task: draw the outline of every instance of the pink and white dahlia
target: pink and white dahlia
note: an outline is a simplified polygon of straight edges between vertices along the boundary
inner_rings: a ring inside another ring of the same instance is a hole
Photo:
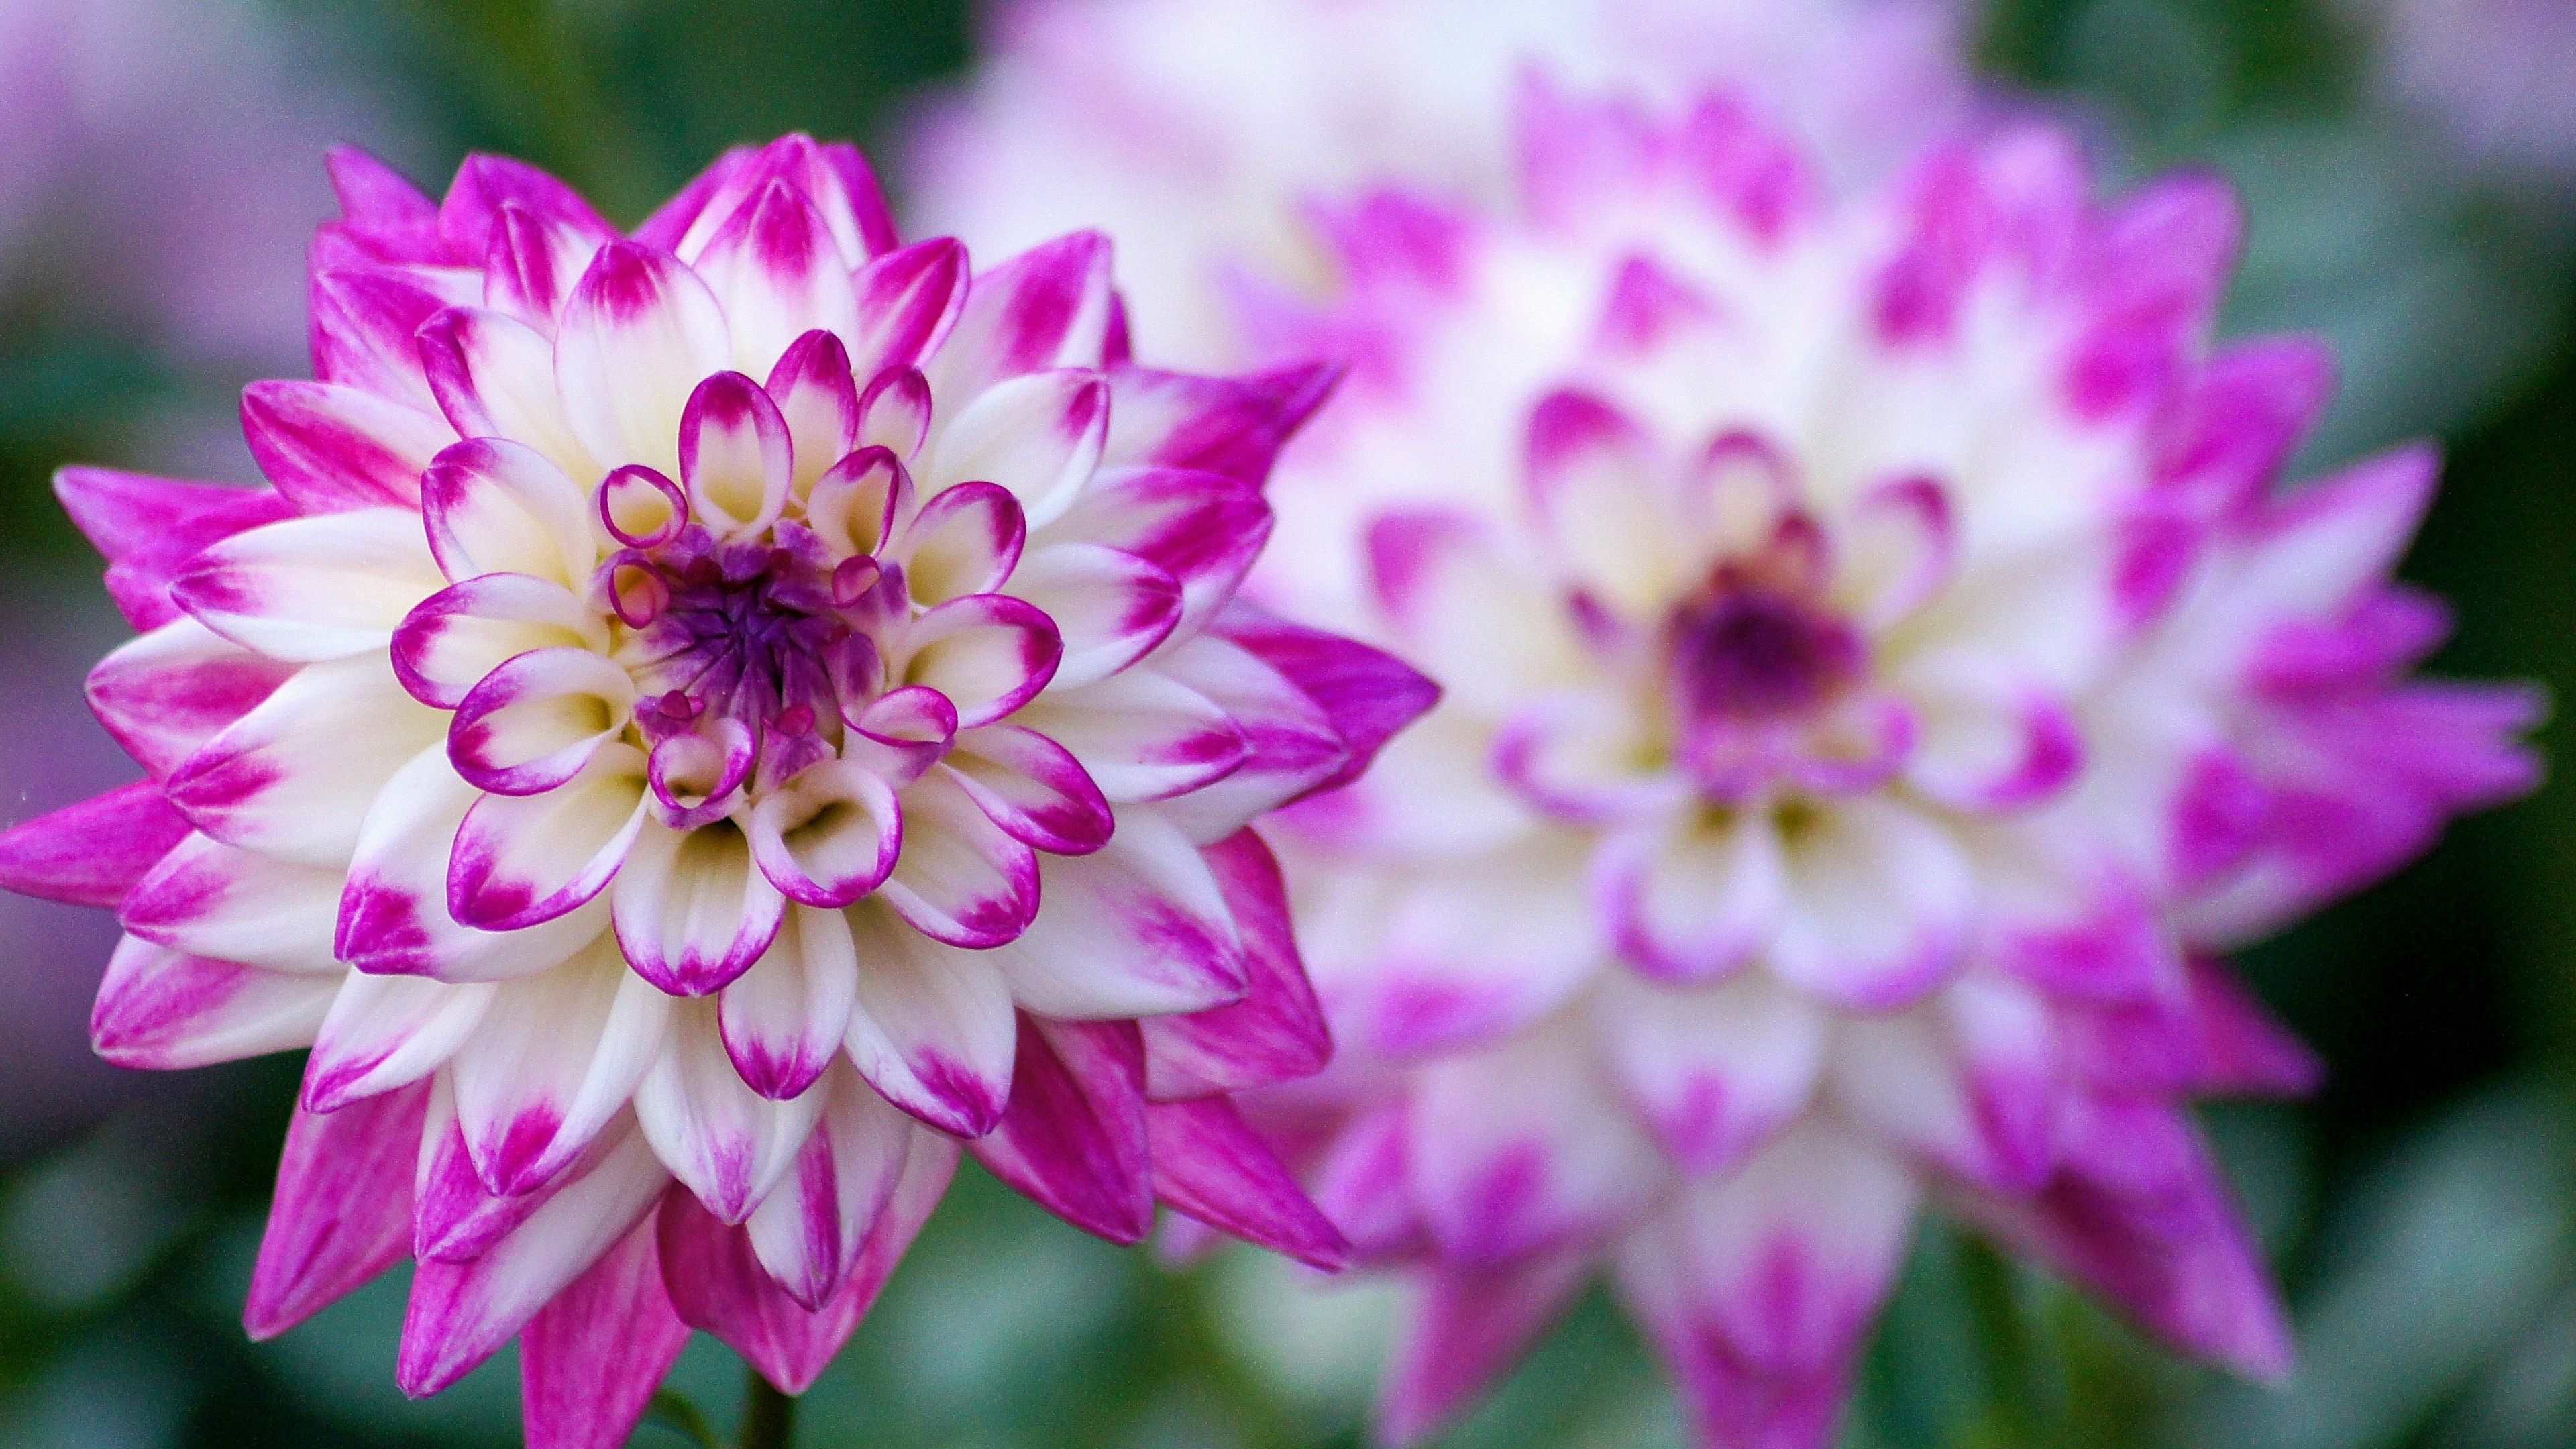
[[[1331,379],[1313,366],[1230,380],[1157,372],[1127,360],[1104,238],[1074,234],[974,275],[954,240],[900,245],[859,153],[797,136],[730,154],[629,237],[540,172],[477,156],[437,205],[363,155],[332,158],[347,217],[321,232],[311,277],[316,380],[252,385],[243,422],[272,487],[255,492],[73,468],[63,500],[110,560],[109,587],[143,633],[90,676],[90,702],[151,778],[0,836],[0,882],[119,910],[125,929],[92,1018],[98,1050],[123,1064],[172,1068],[303,1046],[312,1049],[245,1318],[255,1336],[278,1333],[406,1254],[418,1259],[398,1373],[406,1391],[433,1393],[521,1334],[532,1444],[618,1444],[693,1324],[721,1335],[782,1389],[802,1390],[836,1350],[944,1188],[960,1148],[1072,1223],[1125,1242],[1147,1232],[1156,1202],[1317,1263],[1344,1250],[1224,1095],[1316,1070],[1328,1050],[1255,817],[1355,772],[1431,691],[1388,657],[1232,602],[1270,527],[1263,477]]]
[[[1594,1272],[1604,1269],[1682,1381],[1706,1443],[1732,1449],[1827,1445],[1858,1353],[1928,1202],[2108,1294],[2173,1344],[2263,1378],[2286,1372],[2292,1351],[2275,1295],[2186,1104],[2199,1095],[2303,1091],[2319,1069],[2211,955],[2401,864],[2453,813],[2527,788],[2526,693],[2406,677],[2444,630],[2439,608],[2387,580],[2434,484],[2432,455],[2410,448],[2284,493],[2277,474],[2328,395],[2327,359],[2305,341],[2209,342],[2240,219],[2222,185],[2184,176],[2103,205],[2068,138],[2030,129],[1936,151],[1899,184],[1847,196],[1733,99],[1708,99],[1675,120],[1527,91],[1518,203],[1490,213],[1387,191],[1331,212],[1348,288],[1330,308],[1257,317],[1275,339],[1350,355],[1352,384],[1279,471],[1280,536],[1254,588],[1378,640],[1443,683],[1445,698],[1356,785],[1288,812],[1300,930],[1343,1055],[1322,1079],[1268,1096],[1264,1110],[1365,1259],[1403,1269],[1422,1289],[1383,1406],[1388,1438],[1411,1443],[1489,1386]]]
[[[1330,272],[1329,250],[1301,209],[1312,199],[1391,179],[1482,204],[1509,194],[1511,98],[1520,69],[1535,64],[1581,83],[1657,84],[1675,93],[1716,81],[1751,87],[1846,165],[1874,170],[1964,109],[1968,96],[1964,27],[1954,0],[1176,0],[1010,0],[999,7],[971,87],[932,108],[910,146],[908,188],[920,221],[983,248],[1018,249],[1078,224],[1105,224],[1130,250],[1147,285],[1130,291],[1141,338],[1201,365],[1233,361],[1241,350],[1221,282],[1229,267],[1248,262],[1264,278],[1304,287]]]

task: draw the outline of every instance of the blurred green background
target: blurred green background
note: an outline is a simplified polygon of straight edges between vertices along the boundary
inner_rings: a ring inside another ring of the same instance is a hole
[[[82,6],[84,31],[67,5],[0,0],[0,92],[15,100],[0,155],[0,705],[0,825],[122,779],[116,756],[76,706],[78,674],[120,632],[46,480],[68,458],[249,477],[229,414],[243,380],[300,367],[299,238],[327,208],[317,151],[336,136],[364,141],[427,181],[476,148],[545,164],[630,223],[727,144],[793,129],[879,141],[912,95],[968,63],[975,20],[964,0],[599,0]],[[1937,1229],[1926,1232],[1870,1357],[1850,1444],[1921,1449],[2000,1445],[2532,1449],[2576,1442],[2576,790],[2560,787],[2461,825],[2415,869],[2253,954],[2254,980],[2334,1067],[2314,1103],[2212,1110],[2209,1122],[2296,1305],[2305,1367],[2288,1391],[2257,1391],[2178,1363],[2064,1290]],[[2008,0],[1984,14],[1978,55],[1990,76],[2089,130],[2120,174],[2207,163],[2237,179],[2253,218],[2231,329],[2323,331],[2341,348],[2346,391],[2303,464],[2315,468],[2426,431],[2449,443],[2449,481],[2406,573],[2454,602],[2462,622],[2441,669],[2576,687],[2576,485],[2575,156],[2556,177],[2482,172],[2367,87],[2368,47],[2345,7],[2283,0]],[[78,911],[0,903],[0,1441],[17,1449],[514,1444],[516,1369],[506,1357],[434,1402],[406,1403],[391,1381],[403,1286],[397,1273],[268,1346],[246,1344],[236,1321],[298,1063],[279,1060],[156,1080],[87,1062],[82,1027],[110,928]],[[885,1449],[1359,1445],[1386,1295],[1365,1284],[1312,1295],[1276,1264],[1236,1253],[1178,1275],[1058,1224],[969,1169],[873,1315],[811,1397],[800,1443]],[[1461,1447],[1679,1445],[1672,1399],[1613,1310],[1590,1301],[1454,1442]],[[89,70],[140,75],[114,103],[74,97],[80,124],[47,137],[48,98],[9,69],[49,45],[79,47]],[[721,1425],[739,1402],[739,1366],[702,1336],[674,1380]],[[686,1442],[648,1423],[639,1447]],[[234,303],[192,308],[181,284]]]

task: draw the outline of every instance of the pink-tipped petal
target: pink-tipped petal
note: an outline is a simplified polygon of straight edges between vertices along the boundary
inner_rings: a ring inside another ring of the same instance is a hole
[[[796,1097],[816,1085],[841,1049],[855,1000],[861,965],[847,920],[839,911],[792,906],[768,951],[719,995],[719,1028],[727,1052],[743,1082],[759,1095],[777,1100]]]
[[[76,905],[115,908],[162,858],[191,834],[192,823],[171,806],[158,786],[142,780],[0,831],[0,889]]]
[[[717,1002],[697,1000],[675,1003],[668,1040],[634,1094],[637,1118],[659,1159],[706,1208],[727,1223],[741,1223],[794,1169],[796,1160],[824,1110],[824,1095],[811,1091],[785,1102],[762,1097],[743,1081],[724,1045]]]
[[[254,1341],[264,1341],[285,1332],[400,1260],[409,1249],[413,1167],[430,1087],[425,1083],[324,1114],[298,1108],[289,1126],[275,1189],[243,1313],[244,1328]]]
[[[976,1158],[1002,1180],[1067,1221],[1116,1243],[1140,1243],[1151,1230],[1154,1198],[1143,1086],[1143,1051],[1133,1023],[1048,1023],[1022,1014],[1010,1107],[992,1133],[969,1145]]]
[[[531,1318],[520,1333],[522,1396],[528,1449],[617,1449],[626,1444],[689,1337],[690,1329],[673,1308],[665,1286],[655,1218],[647,1218]]]
[[[555,356],[556,376],[570,427],[592,456],[605,465],[643,463],[675,477],[680,473],[677,443],[683,410],[699,382],[729,365],[730,343],[722,308],[705,284],[674,257],[639,243],[620,241],[604,246],[576,289],[561,318]]]
[[[1308,1077],[1321,1070],[1331,1056],[1332,1042],[1320,1006],[1298,955],[1284,885],[1276,859],[1259,836],[1248,829],[1202,851],[1241,938],[1247,987],[1242,1000],[1198,1012],[1154,1017],[1140,1023],[1147,1049],[1150,1094],[1158,1101],[1245,1090]]]
[[[160,1070],[200,1066],[309,1045],[332,1000],[337,982],[312,975],[275,971],[184,954],[130,935],[111,957],[90,1022],[91,1043],[101,1056],[121,1066]]]
[[[1299,1188],[1291,1174],[1228,1098],[1211,1097],[1191,1101],[1154,1104],[1146,1109],[1155,1191],[1163,1202],[1201,1222],[1319,1269],[1338,1270],[1350,1260],[1350,1245]]]
[[[1009,1103],[1018,1030],[1011,994],[987,952],[962,951],[924,938],[882,904],[865,903],[847,914],[857,950],[867,967],[859,972],[846,1043],[850,1057],[875,1090],[904,1111],[950,1135],[973,1138],[991,1131]]]
[[[783,921],[784,897],[757,867],[749,840],[738,826],[721,821],[683,833],[648,823],[618,874],[611,898],[617,936],[635,969],[666,991],[693,997],[715,992],[742,974],[768,947]]]
[[[317,382],[263,381],[246,388],[241,408],[244,433],[254,459],[281,494],[305,514],[418,504],[420,475],[438,451],[456,439],[453,429],[423,401],[418,407],[341,386]]]
[[[1378,1408],[1378,1429],[1383,1443],[1406,1446],[1424,1443],[1465,1412],[1508,1374],[1570,1303],[1587,1278],[1590,1265],[1581,1254],[1547,1254],[1513,1264],[1487,1268],[1445,1267],[1429,1272],[1388,1369]]]

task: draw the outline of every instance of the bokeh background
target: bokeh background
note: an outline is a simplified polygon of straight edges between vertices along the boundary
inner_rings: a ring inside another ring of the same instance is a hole
[[[0,0],[0,826],[118,783],[132,772],[77,703],[79,675],[122,632],[46,482],[67,459],[248,480],[233,404],[244,380],[301,373],[303,238],[329,208],[320,148],[353,139],[435,182],[469,149],[506,150],[557,171],[630,223],[726,145],[795,128],[886,145],[923,93],[972,63],[979,17],[961,0],[374,0]],[[2212,1110],[2208,1120],[2295,1304],[2304,1371],[2287,1391],[2255,1390],[2173,1360],[2060,1287],[1936,1228],[1923,1236],[1873,1350],[1846,1443],[1888,1449],[2127,1445],[2206,1449],[2537,1449],[2576,1444],[2576,785],[2462,823],[2416,868],[2252,954],[2253,979],[2334,1068],[2313,1103]],[[2441,670],[2576,684],[2576,8],[2564,0],[2489,3],[2530,23],[2484,53],[2456,46],[2464,0],[1999,0],[1976,13],[1977,65],[1999,94],[2070,117],[2120,175],[2206,164],[2238,182],[2252,218],[2230,329],[2324,332],[2342,354],[2344,393],[2303,464],[2320,468],[2407,436],[2439,434],[2452,458],[2443,495],[2405,573],[2454,601],[2461,625]],[[397,1272],[268,1346],[245,1343],[236,1320],[299,1063],[282,1059],[159,1079],[91,1061],[83,1024],[113,928],[102,915],[0,897],[0,1444],[16,1449],[513,1445],[517,1370],[507,1355],[435,1401],[407,1403],[391,1379],[404,1287]],[[1260,1449],[1359,1445],[1389,1299],[1365,1282],[1316,1293],[1281,1266],[1238,1252],[1179,1273],[1050,1220],[970,1168],[866,1324],[809,1399],[799,1442],[814,1449]],[[1590,1302],[1452,1443],[1460,1447],[1680,1445],[1671,1397],[1614,1311]],[[721,1429],[740,1402],[740,1365],[702,1335],[673,1381]],[[691,1443],[676,1426],[648,1421],[641,1449]]]

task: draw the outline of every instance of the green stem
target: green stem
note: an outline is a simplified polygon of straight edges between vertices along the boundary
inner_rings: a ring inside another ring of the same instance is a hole
[[[647,1420],[658,1420],[689,1440],[695,1449],[724,1449],[723,1444],[696,1406],[683,1396],[669,1389],[662,1389],[654,1395],[647,1409]]]
[[[2002,1442],[2027,1445],[2038,1442],[2040,1419],[2039,1364],[2010,1263],[1991,1246],[1973,1237],[1962,1244],[1961,1266],[1988,1391],[1988,1425],[2002,1434]]]
[[[747,1371],[746,1403],[737,1449],[791,1449],[797,1400],[773,1386],[756,1368]]]

